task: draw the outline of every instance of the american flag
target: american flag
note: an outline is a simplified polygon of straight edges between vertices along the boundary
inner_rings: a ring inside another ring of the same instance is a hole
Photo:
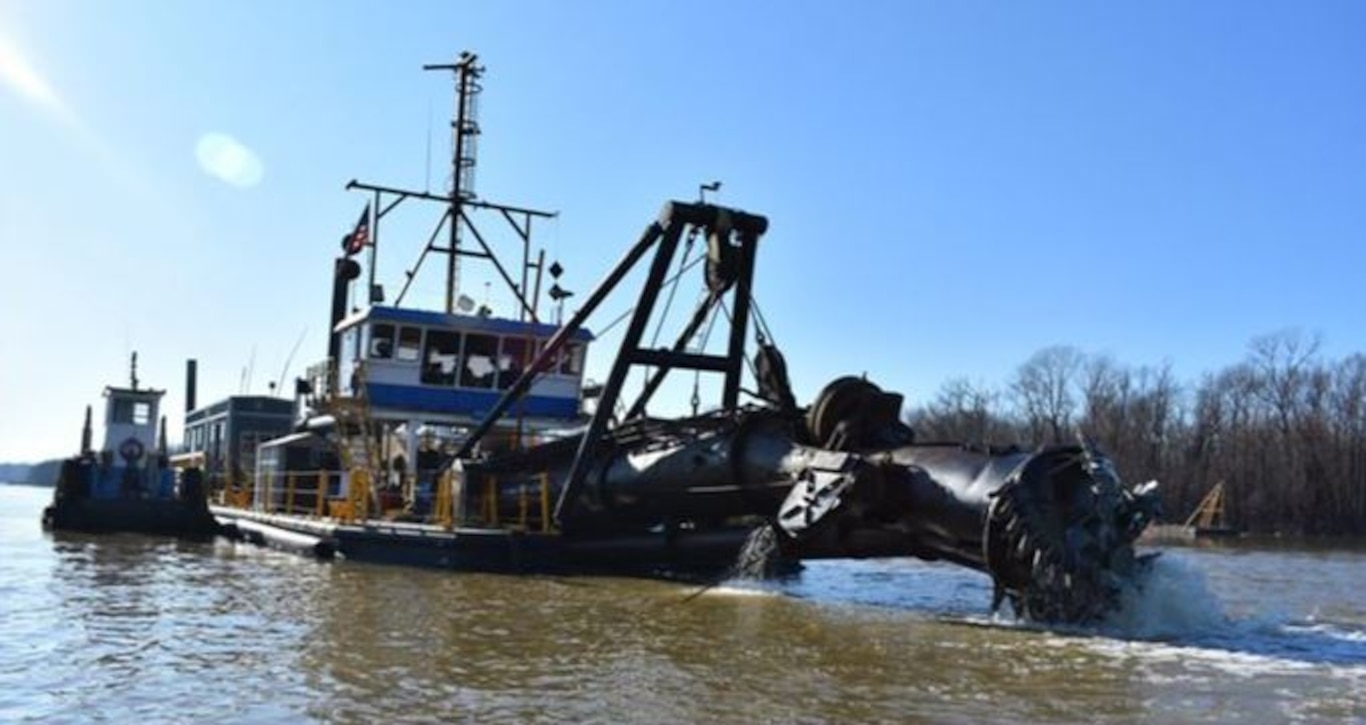
[[[343,247],[348,257],[360,252],[369,242],[370,234],[370,204],[367,203],[352,232],[343,238]]]

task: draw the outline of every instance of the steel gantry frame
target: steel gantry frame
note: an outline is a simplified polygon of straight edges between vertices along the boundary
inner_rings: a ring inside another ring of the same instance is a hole
[[[607,274],[579,310],[555,334],[462,445],[456,459],[469,457],[482,439],[515,402],[527,394],[538,375],[599,306],[653,247],[655,253],[614,363],[565,480],[554,510],[555,521],[563,527],[566,514],[577,498],[620,396],[628,373],[637,365],[655,369],[623,422],[639,417],[666,376],[675,369],[724,374],[722,409],[736,409],[743,371],[757,244],[769,224],[765,217],[709,204],[674,201],[666,204],[658,220],[650,224],[621,260]],[[684,234],[693,230],[704,234],[707,240],[707,292],[671,348],[647,348],[640,343]],[[725,355],[686,352],[687,345],[716,306],[723,304],[728,295],[732,299],[728,345]]]

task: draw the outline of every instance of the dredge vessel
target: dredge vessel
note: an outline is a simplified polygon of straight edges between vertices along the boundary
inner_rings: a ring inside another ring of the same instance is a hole
[[[531,251],[531,224],[549,213],[481,201],[472,194],[476,103],[482,69],[468,52],[453,64],[428,68],[453,71],[457,88],[451,190],[445,195],[351,182],[374,196],[336,259],[328,359],[297,384],[306,410],[297,432],[259,445],[251,474],[209,465],[216,492],[212,512],[231,532],[286,548],[355,559],[485,571],[718,576],[733,568],[747,543],[764,542],[769,569],[791,568],[803,559],[902,556],[945,560],[983,572],[995,582],[993,609],[1008,601],[1023,616],[1046,621],[1088,622],[1108,613],[1144,565],[1133,544],[1158,511],[1155,483],[1132,489],[1123,484],[1104,455],[1087,442],[1032,450],[920,441],[901,419],[902,397],[860,377],[838,377],[804,406],[797,403],[783,359],[751,293],[760,243],[769,226],[765,216],[705,202],[670,201],[567,320],[554,325],[541,321],[541,284],[547,272],[555,282],[546,295],[558,304],[570,295],[557,284],[562,268]],[[383,290],[373,283],[380,218],[408,199],[436,202],[445,210],[418,261],[433,252],[447,256],[445,310],[417,310],[380,304]],[[637,269],[644,273],[605,381],[589,391],[582,378],[591,318]],[[463,303],[457,286],[460,260],[490,263],[516,302],[516,316],[500,317]],[[712,380],[720,398],[705,408],[695,391],[692,415],[655,417],[647,407],[670,375]],[[473,220],[476,211],[501,216],[510,226],[522,251],[520,268],[509,269]],[[699,281],[697,302],[668,344],[657,344],[679,285]],[[369,304],[347,312],[361,269],[352,256],[368,248],[370,281],[360,294]],[[627,394],[627,378],[642,381],[638,395]]]

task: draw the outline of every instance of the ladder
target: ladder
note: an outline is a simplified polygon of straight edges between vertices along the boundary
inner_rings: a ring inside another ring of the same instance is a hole
[[[344,471],[348,476],[349,519],[365,519],[371,507],[374,493],[372,483],[378,479],[377,473],[380,456],[376,441],[377,433],[366,394],[365,369],[363,365],[357,371],[356,396],[333,395],[328,408],[336,420],[338,438],[337,443],[338,452]]]

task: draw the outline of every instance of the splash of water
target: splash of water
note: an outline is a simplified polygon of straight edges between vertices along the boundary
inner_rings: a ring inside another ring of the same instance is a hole
[[[1324,665],[1336,667],[1335,676],[1366,683],[1366,630],[1350,622],[1322,622],[1311,616],[1308,620],[1273,611],[1258,611],[1249,615],[1228,613],[1222,600],[1208,587],[1204,572],[1196,564],[1176,556],[1159,557],[1132,587],[1123,592],[1120,609],[1092,632],[1121,640],[1147,642],[1145,650],[1124,649],[1126,656],[1137,651],[1155,659],[1174,659],[1240,675],[1302,672],[1306,667]]]
[[[778,571],[781,560],[778,535],[773,526],[763,525],[751,532],[738,555],[734,570],[734,577],[738,579],[767,579],[775,575]]]
[[[1106,619],[1102,627],[1106,633],[1128,638],[1149,639],[1166,639],[1208,635],[1225,629],[1229,624],[1223,603],[1209,588],[1203,571],[1189,562],[1170,556],[1163,556],[1156,559],[1136,581],[1122,592],[1119,609]]]

